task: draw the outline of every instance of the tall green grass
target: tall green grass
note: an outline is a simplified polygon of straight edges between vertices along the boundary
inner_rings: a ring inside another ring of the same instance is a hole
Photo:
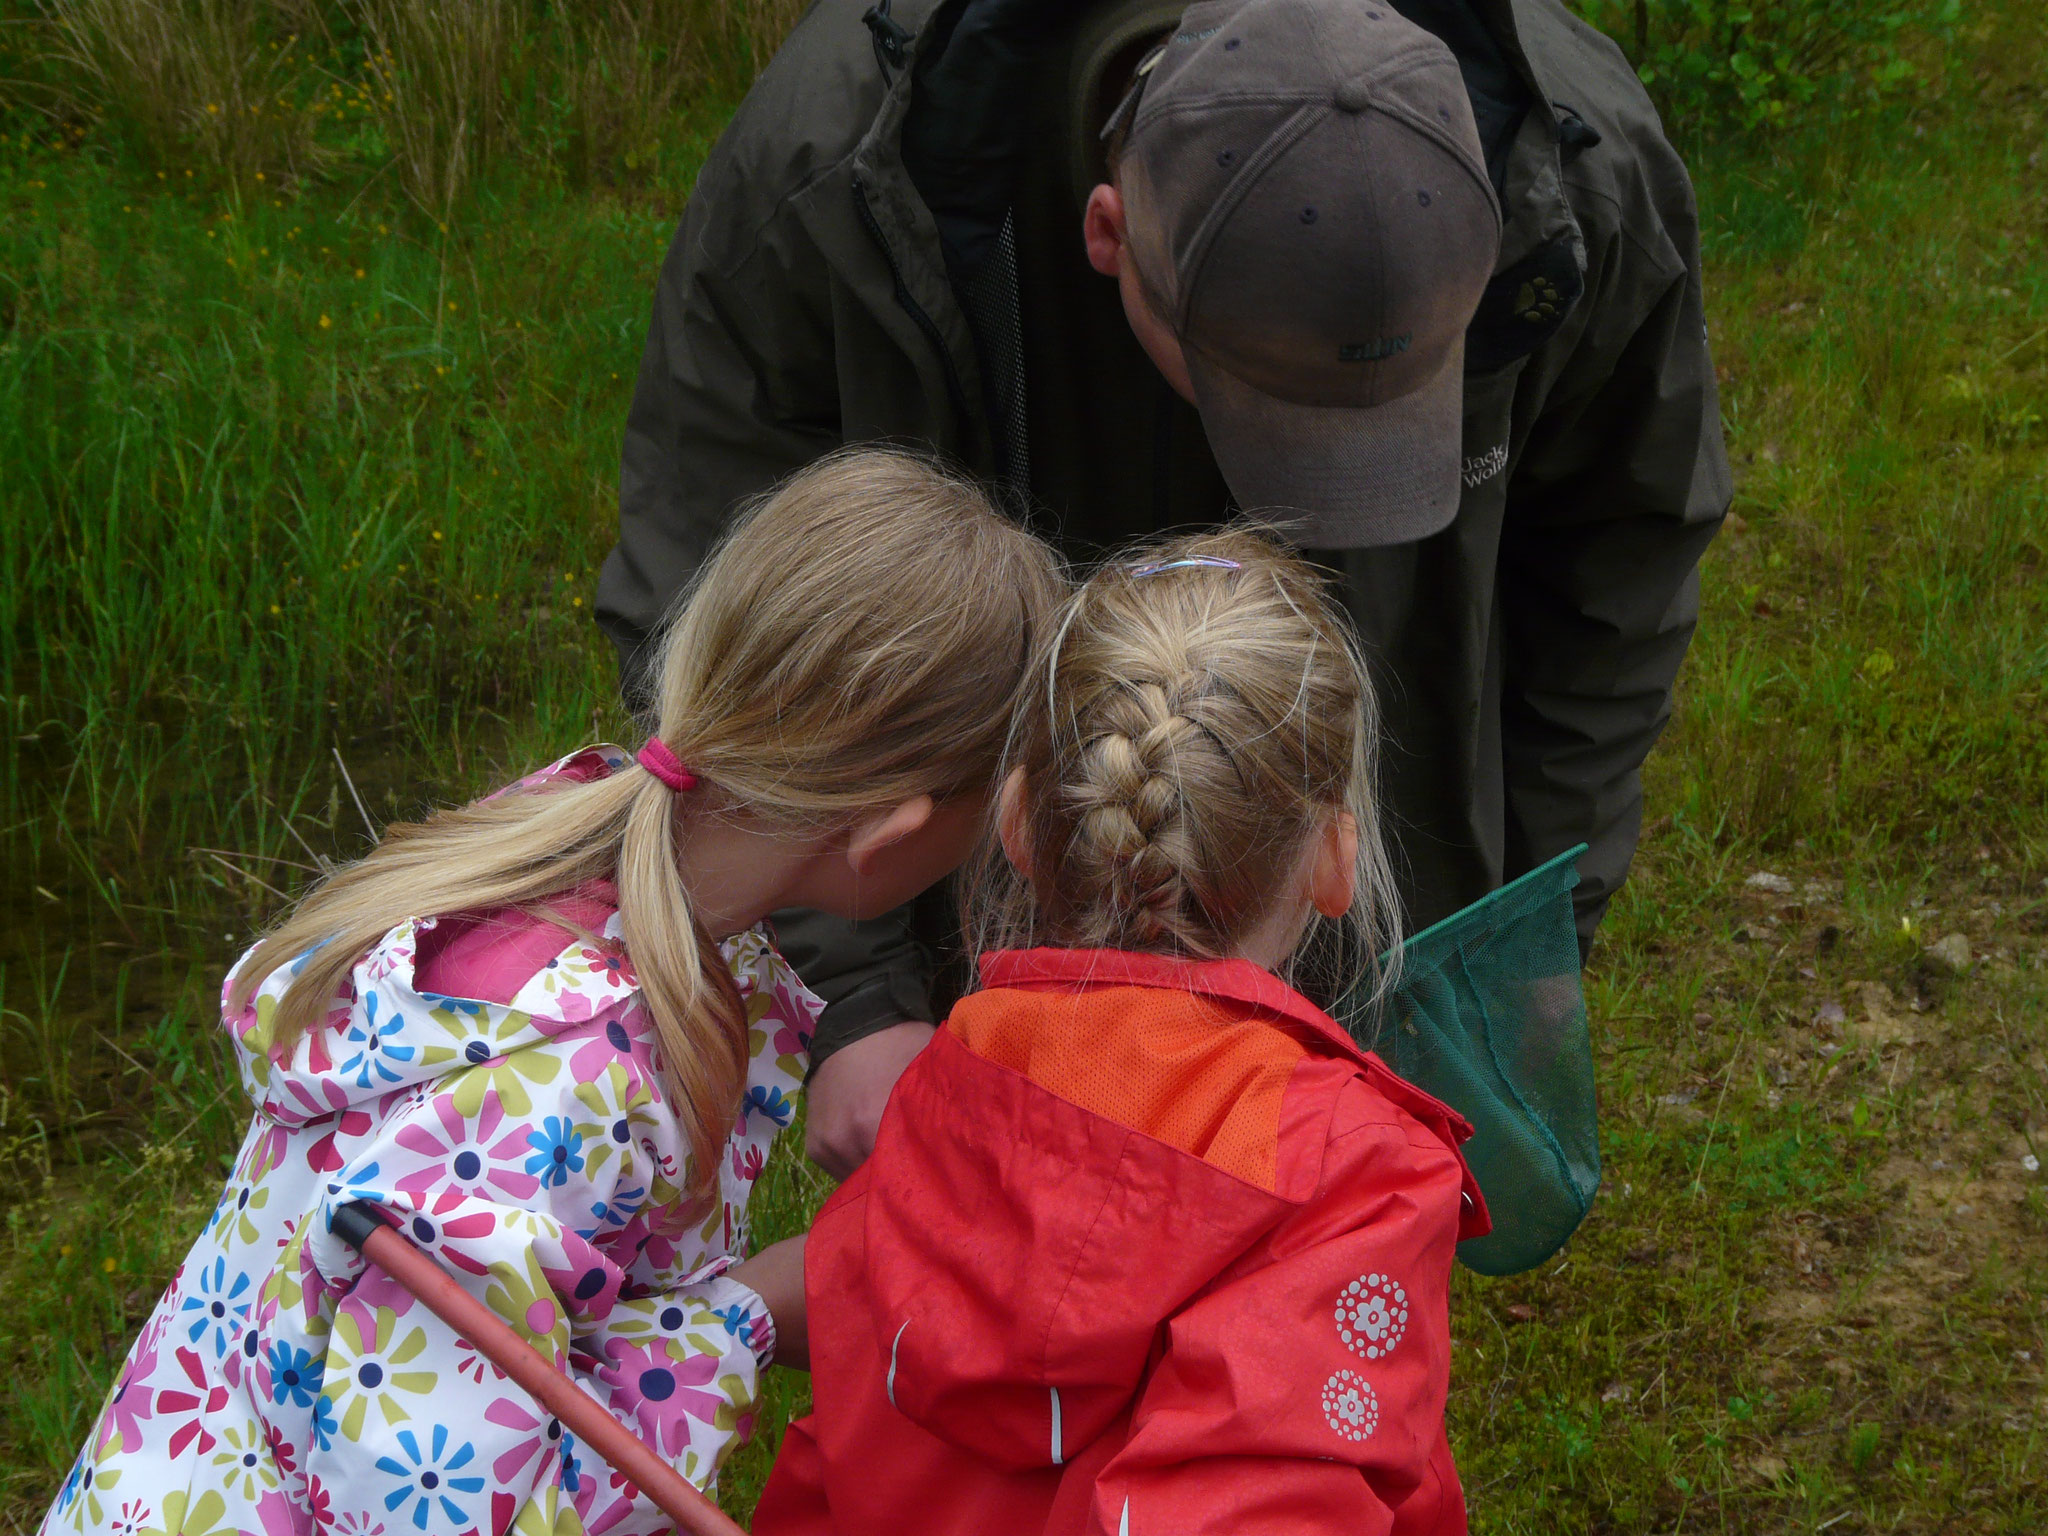
[[[612,539],[617,442],[657,267],[697,164],[788,9],[628,0],[475,0],[402,12],[398,0],[51,0],[0,19],[0,817],[0,1529],[33,1527],[136,1326],[204,1211],[244,1115],[212,1027],[221,966],[319,859],[361,848],[367,827],[617,730],[610,654],[589,621],[593,569]],[[2017,2],[1978,13],[1914,102],[1693,145],[1740,519],[1706,557],[1703,624],[1648,782],[1650,830],[1593,972],[1611,1183],[1560,1272],[1460,1289],[1452,1427],[1481,1531],[2026,1531],[2043,1529],[2041,1379],[2048,1201],[2001,1198],[1997,1224],[1921,1207],[1928,1157],[2010,1181],[2022,1132],[2047,1140],[2048,606],[2048,277],[2039,260],[2040,22]],[[824,1188],[785,1148],[760,1194],[762,1236],[800,1229]],[[778,1376],[779,1405],[727,1479],[732,1507],[748,1508],[801,1379]],[[200,17],[125,75],[86,56],[165,17]],[[1857,1034],[1873,980],[1928,1042],[1913,1052]],[[1929,969],[1921,944],[1956,928],[1986,957],[1966,979]],[[228,66],[261,80],[263,112],[215,124]],[[1788,902],[1742,886],[1760,867],[1820,884]],[[1914,1275],[1937,1319],[1892,1304],[1891,1274]],[[1976,1244],[1942,1271],[1926,1255],[1959,1231]],[[469,70],[469,107],[432,86]],[[474,5],[508,30],[451,24]]]

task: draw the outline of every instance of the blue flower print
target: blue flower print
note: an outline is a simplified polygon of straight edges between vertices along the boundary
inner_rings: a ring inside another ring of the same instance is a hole
[[[394,1513],[411,1501],[410,1520],[415,1529],[425,1531],[437,1508],[440,1516],[433,1521],[436,1530],[462,1530],[475,1523],[463,1505],[455,1501],[455,1495],[479,1493],[485,1481],[481,1474],[454,1475],[476,1458],[472,1444],[464,1442],[450,1452],[448,1427],[437,1424],[432,1431],[430,1452],[422,1454],[416,1434],[410,1429],[400,1429],[395,1437],[406,1459],[379,1457],[377,1469],[400,1481],[384,1500],[386,1510]]]
[[[779,1127],[787,1127],[793,1118],[794,1104],[782,1094],[780,1087],[757,1085],[749,1089],[742,1108],[741,1125],[743,1129],[748,1114],[756,1112],[764,1114]]]
[[[581,1149],[584,1139],[565,1117],[547,1116],[541,1129],[527,1132],[527,1144],[536,1150],[525,1160],[525,1172],[539,1178],[543,1187],[559,1187],[565,1184],[570,1173],[580,1173],[586,1164]]]
[[[743,1328],[752,1322],[750,1308],[738,1303],[724,1309],[712,1309],[712,1314],[721,1321],[729,1335],[738,1336]]]
[[[282,1340],[271,1344],[268,1360],[273,1400],[282,1405],[308,1407],[319,1397],[325,1361],[315,1359],[311,1354]]]
[[[331,938],[321,940],[308,947],[305,951],[289,962],[287,970],[291,977],[296,978],[311,960],[316,955],[331,942]]]
[[[480,1017],[484,1014],[486,1005],[478,1000],[422,991],[417,994],[432,1010],[445,1010],[468,1017]]]
[[[339,1063],[339,1073],[353,1077],[356,1086],[362,1088],[399,1083],[403,1075],[398,1065],[412,1060],[417,1047],[391,1040],[404,1029],[403,1015],[393,1010],[381,1026],[377,1022],[382,999],[378,992],[371,990],[364,994],[362,1018],[352,1021],[342,1043],[355,1049]]]
[[[339,1426],[338,1418],[332,1398],[323,1394],[313,1404],[311,1432],[314,1445],[323,1452],[332,1451]]]
[[[572,1495],[579,1492],[582,1485],[581,1464],[575,1453],[574,1436],[565,1430],[562,1434],[559,1449],[559,1480],[561,1488]]]
[[[604,1226],[621,1227],[634,1216],[645,1201],[646,1190],[638,1185],[614,1190],[613,1200],[598,1199],[593,1202],[591,1211],[596,1223],[587,1229],[579,1228],[576,1234],[591,1241]]]
[[[224,1358],[230,1347],[241,1335],[253,1299],[251,1280],[247,1273],[236,1271],[230,1285],[225,1258],[216,1257],[210,1269],[202,1267],[196,1277],[193,1292],[185,1297],[180,1310],[180,1322],[189,1324],[187,1335],[189,1342],[197,1343],[211,1331],[213,1351],[217,1359]]]
[[[79,1453],[61,1490],[55,1508],[56,1514],[62,1514],[75,1502],[80,1492],[90,1445]]]

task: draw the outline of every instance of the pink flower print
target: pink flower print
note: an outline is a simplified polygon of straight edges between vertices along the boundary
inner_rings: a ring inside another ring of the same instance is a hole
[[[619,1103],[632,1106],[645,1092],[651,1071],[638,1033],[621,1016],[606,1019],[600,1029],[591,1029],[570,1057],[570,1073],[573,1081],[586,1084],[600,1082],[611,1065],[616,1064],[623,1068],[627,1079]],[[645,1015],[634,1014],[635,1023]]]
[[[306,1489],[305,1512],[313,1530],[318,1531],[328,1529],[333,1523],[331,1497],[325,1485],[317,1475],[310,1475]]]
[[[112,1536],[139,1536],[154,1511],[149,1505],[139,1500],[124,1502],[109,1527]]]
[[[298,1474],[297,1454],[288,1432],[274,1422],[266,1422],[263,1431],[264,1442],[279,1472],[287,1477],[294,1477]]]
[[[671,1183],[680,1183],[678,1161],[673,1155],[659,1148],[651,1136],[643,1136],[639,1144],[641,1152],[655,1172]]]
[[[578,953],[588,965],[593,976],[602,980],[612,987],[630,989],[638,987],[636,977],[622,944],[615,940],[603,940],[597,949],[585,948]]]
[[[257,1505],[258,1523],[264,1536],[309,1536],[318,1529],[294,1502],[278,1491],[263,1494]]]
[[[467,1339],[457,1337],[456,1342],[456,1372],[477,1384],[482,1384],[487,1374],[495,1374],[502,1378],[502,1372],[484,1358]]]
[[[203,1416],[218,1413],[228,1402],[230,1394],[226,1386],[209,1384],[199,1355],[191,1349],[178,1348],[173,1357],[192,1388],[161,1389],[156,1394],[152,1412],[159,1418],[182,1419],[166,1446],[169,1456],[176,1460],[196,1439],[198,1452],[203,1455],[213,1448],[214,1438],[201,1421]]]
[[[489,1236],[497,1227],[497,1217],[488,1209],[474,1209],[475,1204],[458,1191],[444,1189],[405,1220],[404,1231],[420,1246],[435,1253],[456,1267],[477,1275],[489,1274],[489,1266],[465,1251],[461,1245],[472,1240]]]
[[[251,1183],[259,1181],[282,1164],[289,1141],[288,1131],[282,1126],[272,1124],[256,1142],[242,1168],[235,1176],[238,1180]]]
[[[551,1416],[530,1412],[514,1399],[507,1397],[494,1400],[484,1412],[486,1422],[519,1432],[526,1432],[526,1438],[509,1448],[493,1462],[492,1469],[496,1483],[510,1485],[537,1455],[541,1460],[535,1469],[535,1482],[549,1459],[556,1455],[564,1436],[561,1424]]]
[[[100,1459],[111,1444],[124,1453],[132,1453],[141,1445],[143,1421],[151,1416],[153,1394],[146,1384],[158,1367],[157,1339],[145,1334],[131,1358],[109,1400],[93,1455],[95,1460]]]
[[[686,1417],[714,1425],[720,1410],[729,1406],[724,1394],[700,1389],[715,1378],[721,1358],[714,1354],[690,1356],[681,1354],[681,1347],[661,1338],[639,1344],[616,1337],[607,1341],[605,1351],[609,1363],[598,1368],[597,1377],[612,1386],[614,1403],[637,1419],[638,1432],[667,1457],[679,1456],[690,1440]]]
[[[393,1137],[400,1147],[430,1161],[396,1181],[395,1188],[417,1204],[435,1192],[448,1190],[481,1199],[494,1199],[493,1190],[520,1204],[530,1199],[539,1188],[539,1181],[521,1167],[528,1150],[523,1127],[515,1125],[498,1135],[506,1120],[500,1098],[494,1090],[484,1093],[474,1123],[467,1121],[448,1094],[437,1096],[430,1105],[431,1122],[424,1116],[406,1123]]]
[[[751,1183],[759,1177],[765,1166],[765,1153],[759,1145],[733,1147],[732,1160],[735,1176],[743,1182]]]
[[[812,1034],[808,1026],[811,1021],[800,1016],[796,1018],[778,1017],[772,1043],[773,1049],[778,1057],[808,1055],[812,1041]]]
[[[340,1139],[360,1137],[368,1132],[372,1125],[372,1119],[368,1111],[353,1110],[343,1112],[332,1131],[317,1140],[307,1154],[308,1166],[315,1172],[323,1173],[335,1171],[345,1162],[336,1145]]]

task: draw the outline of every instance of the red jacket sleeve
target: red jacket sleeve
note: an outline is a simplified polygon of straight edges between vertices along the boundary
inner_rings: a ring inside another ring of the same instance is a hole
[[[1443,1142],[1360,1081],[1338,1096],[1319,1193],[1252,1255],[1168,1322],[1160,1358],[1136,1402],[1129,1439],[1097,1476],[1088,1530],[1092,1536],[1296,1536],[1308,1531],[1343,1531],[1348,1536],[1464,1536],[1466,1516],[1442,1425],[1449,1373],[1448,1282],[1457,1237],[1462,1165]]]

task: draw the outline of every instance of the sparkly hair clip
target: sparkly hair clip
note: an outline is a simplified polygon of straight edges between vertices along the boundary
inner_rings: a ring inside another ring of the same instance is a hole
[[[1139,579],[1174,570],[1201,568],[1232,570],[1243,570],[1240,562],[1217,556],[1190,556],[1165,561],[1138,564],[1128,567],[1132,579]]]

